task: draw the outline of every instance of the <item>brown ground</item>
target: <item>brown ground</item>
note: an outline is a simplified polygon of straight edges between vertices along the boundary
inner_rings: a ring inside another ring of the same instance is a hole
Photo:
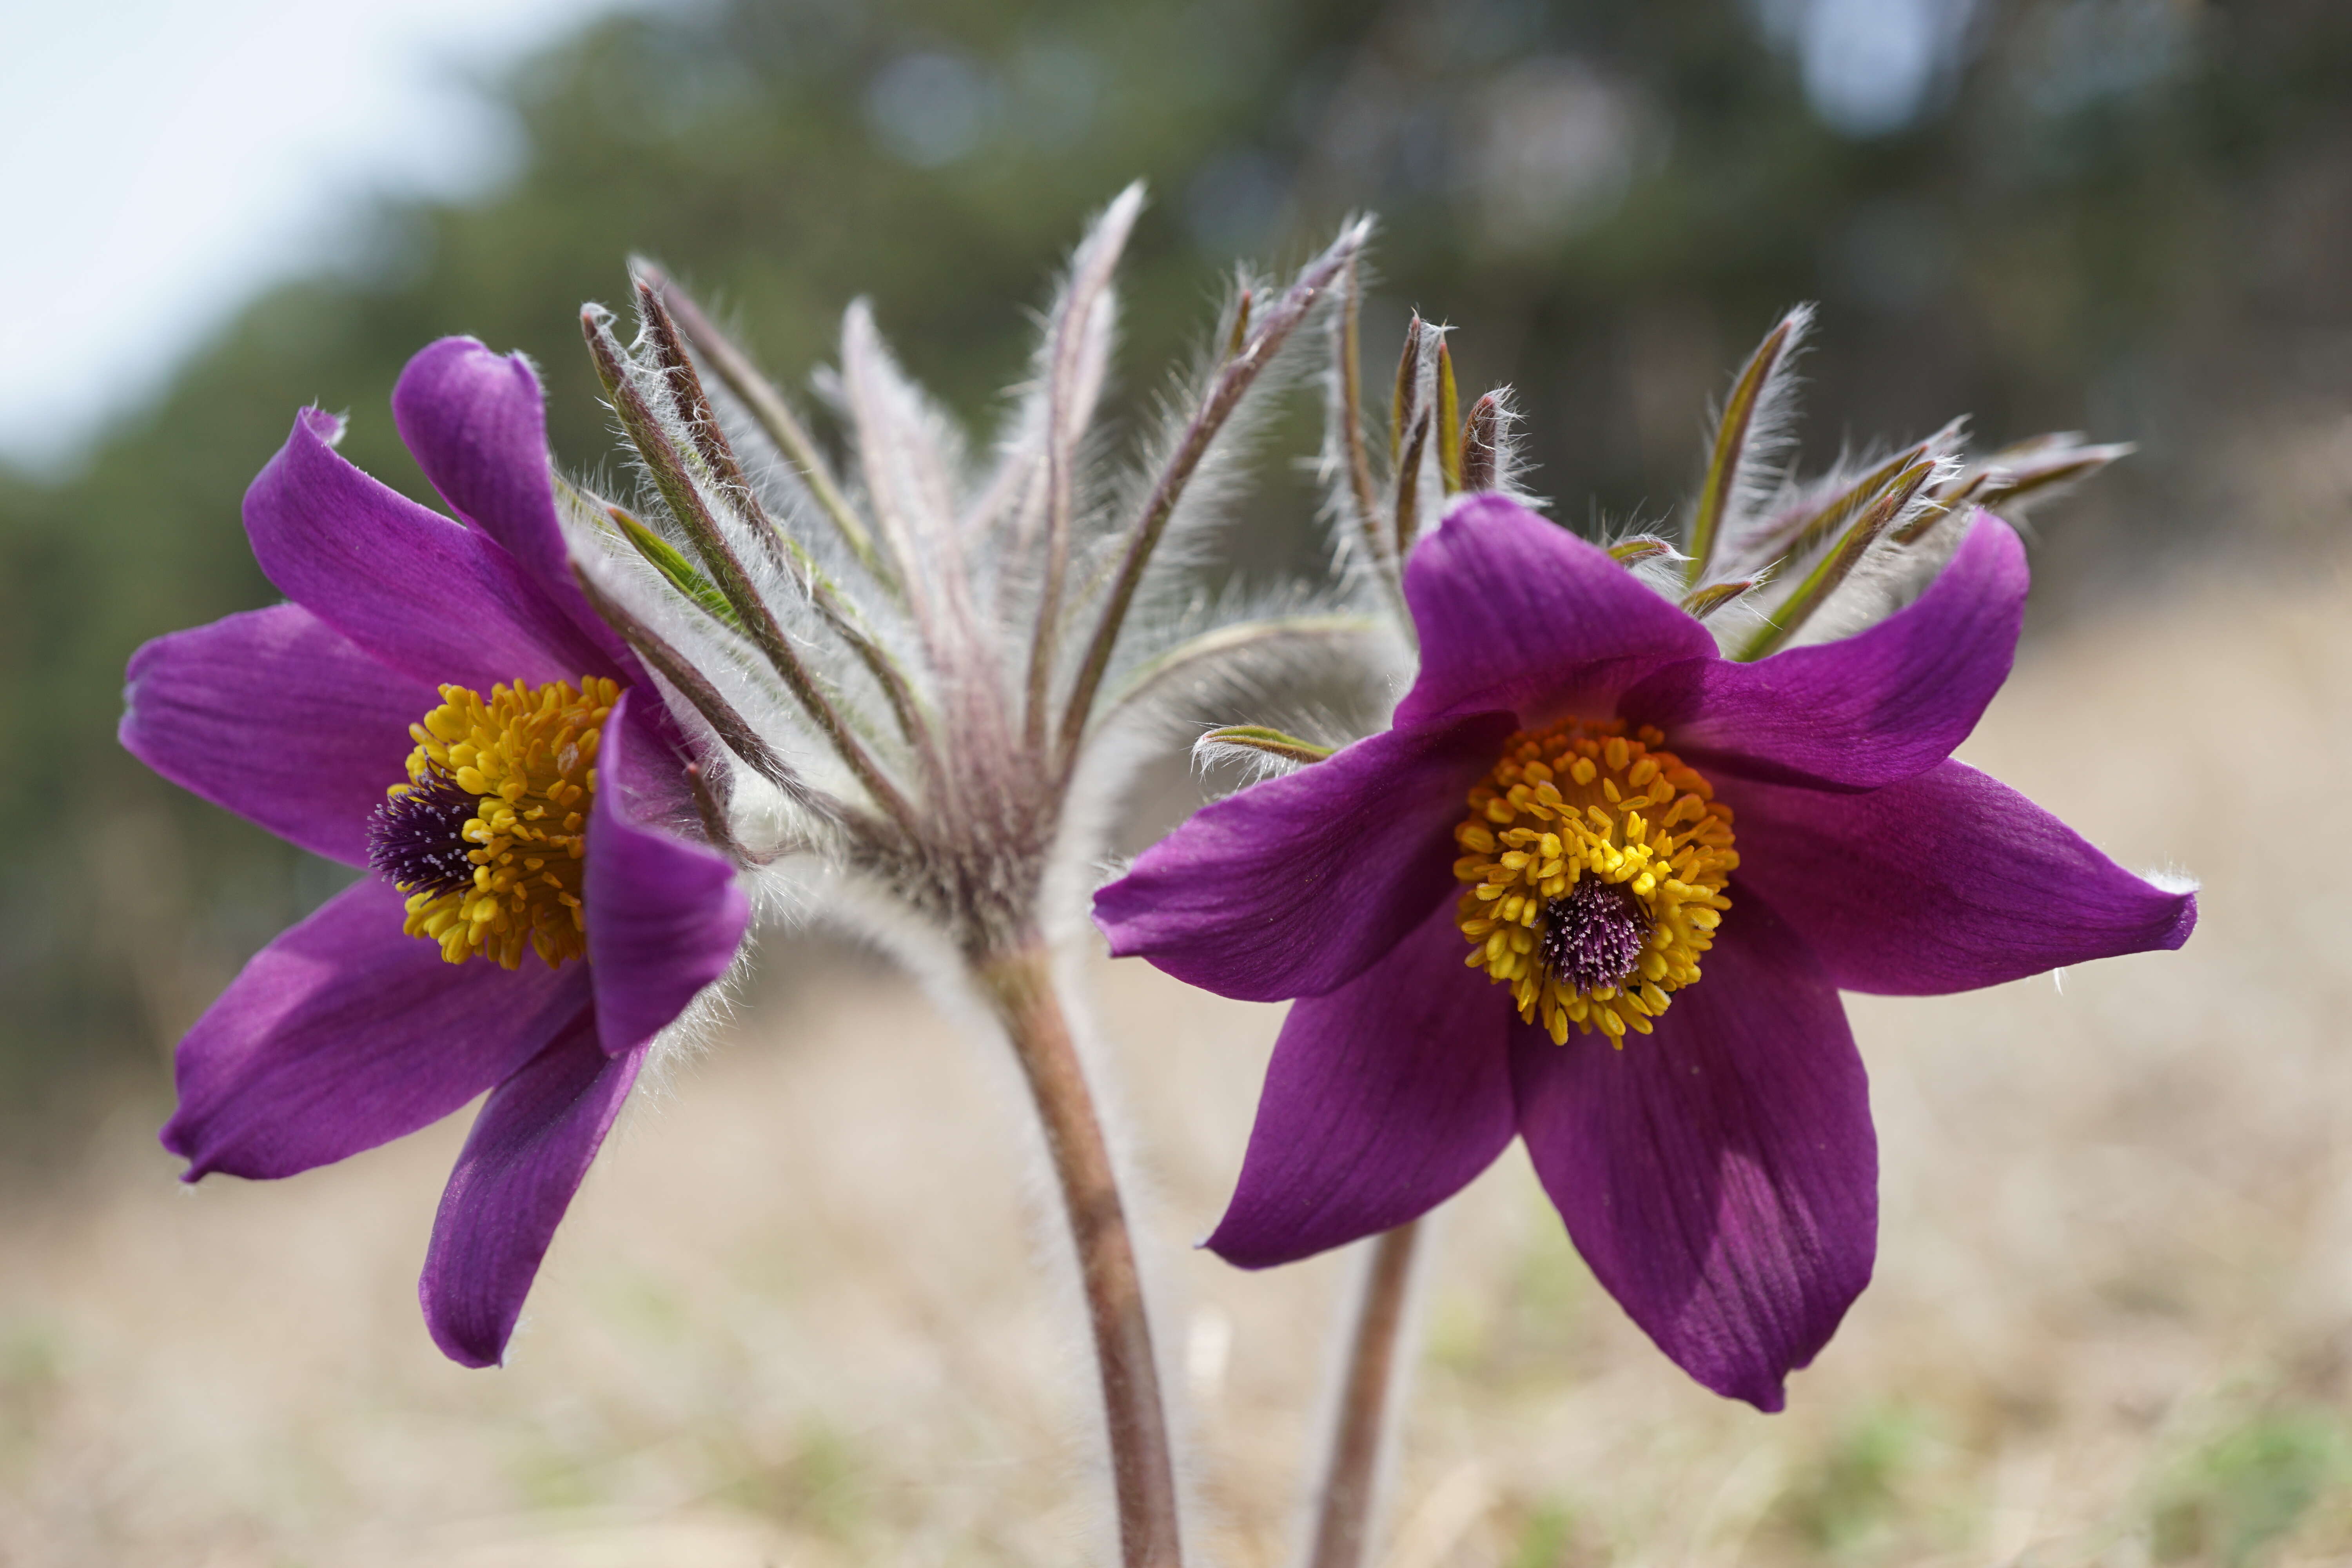
[[[1853,1002],[1884,1141],[1885,1215],[1877,1282],[1776,1418],[1696,1390],[1631,1329],[1582,1270],[1516,1153],[1445,1213],[1423,1325],[1423,1359],[1394,1507],[1387,1568],[1556,1568],[1556,1564],[2324,1563],[2352,1559],[2352,1062],[2342,1044],[2352,980],[2338,897],[2352,837],[2331,785],[2352,773],[2352,581],[2338,571],[2271,589],[2189,584],[2119,620],[2037,642],[1966,755],[2053,807],[2128,864],[2189,867],[2204,878],[2203,927],[2185,952],[2121,961],[1960,998]],[[0,1215],[0,1560],[26,1565],[492,1565],[1066,1564],[1099,1560],[1102,1520],[1064,1278],[1024,1209],[1034,1179],[1007,1070],[968,1021],[943,1021],[899,976],[841,948],[803,942],[774,952],[757,1007],[624,1125],[558,1240],[507,1371],[467,1373],[442,1362],[417,1322],[412,1280],[461,1121],[291,1184],[176,1190],[147,1105],[121,1112],[79,1169]],[[1193,1531],[1202,1563],[1274,1568],[1285,1562],[1317,1385],[1349,1262],[1245,1277],[1185,1247],[1223,1198],[1278,1012],[1197,994],[1137,964],[1088,970],[1150,1174],[1163,1346],[1198,1442]]]

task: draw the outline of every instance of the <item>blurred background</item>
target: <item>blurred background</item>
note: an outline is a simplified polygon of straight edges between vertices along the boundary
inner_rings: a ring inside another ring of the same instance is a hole
[[[678,1114],[622,1152],[698,1215],[652,1253],[648,1191],[567,1231],[533,1311],[552,1322],[522,1371],[470,1379],[436,1363],[406,1295],[446,1138],[295,1184],[161,1208],[169,1046],[248,954],[343,876],[157,781],[113,746],[122,664],[142,639],[275,599],[244,547],[238,498],[305,403],[350,412],[349,457],[425,500],[385,402],[408,354],[450,331],[529,351],[544,369],[559,458],[593,473],[611,452],[574,307],[624,293],[625,256],[653,255],[727,313],[788,385],[826,358],[843,306],[863,293],[911,369],[979,425],[1023,368],[1033,308],[1087,214],[1138,175],[1152,192],[1126,275],[1125,407],[1142,408],[1199,334],[1235,260],[1297,261],[1353,210],[1381,217],[1367,360],[1382,359],[1412,308],[1451,322],[1465,388],[1517,387],[1539,491],[1572,524],[1665,516],[1688,489],[1709,398],[1788,303],[1819,300],[1806,452],[1922,435],[1963,410],[1992,444],[2054,428],[2139,444],[2139,454],[2039,521],[2027,657],[1977,752],[2105,845],[2205,875],[2208,924],[2180,963],[2050,986],[1859,1014],[1891,1126],[1888,1262],[1811,1411],[1759,1426],[1686,1391],[1614,1321],[1512,1173],[1482,1187],[1429,1319],[1438,1363],[1400,1499],[1406,1564],[1703,1561],[2339,1561],[2352,1538],[2343,1198],[2325,1091],[2352,976],[2326,940],[2347,846],[2324,791],[2342,772],[2352,384],[2352,15],[2336,0],[575,0],[58,7],[0,0],[0,1555],[13,1563],[1064,1561],[1090,1536],[1038,1523],[1075,1490],[1053,1413],[1075,1396],[1034,1305],[973,1251],[818,1286],[845,1236],[940,1224],[860,1184],[879,1132],[804,1105],[758,1137],[758,1096],[886,1095],[856,1074],[922,1077],[936,1018],[857,1013],[862,959],[815,937],[772,943],[734,1055],[681,1076]],[[1166,995],[1121,973],[1105,1006],[1218,1059],[1136,1073],[1177,1244],[1214,1213],[1276,1014]],[[1289,1334],[1310,1369],[1332,1270],[1235,1284],[1186,1258],[1171,1333],[1204,1413],[1299,1410],[1305,1372],[1223,1374]],[[857,1290],[897,1291],[898,1359],[964,1344],[1047,1415],[1008,1436],[1002,1411],[914,1440],[952,1371],[816,1375],[776,1357],[848,1363]],[[1248,572],[1310,563],[1309,408],[1234,542]],[[1279,1559],[1290,1458],[1203,1476],[1226,1558]],[[740,1075],[735,1207],[661,1148],[725,1072]],[[1015,1152],[973,1150],[959,1194],[997,1182],[1008,1208],[972,1232],[1020,1247]],[[1606,1464],[1614,1431],[1653,1473],[1629,1490],[1558,1468]],[[681,1282],[721,1268],[678,1238],[751,1263],[694,1303]],[[821,1225],[773,1191],[799,1178],[839,1201]]]

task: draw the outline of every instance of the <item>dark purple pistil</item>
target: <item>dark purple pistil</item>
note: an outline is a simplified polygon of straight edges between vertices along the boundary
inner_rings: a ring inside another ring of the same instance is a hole
[[[1564,897],[1548,901],[1538,954],[1545,965],[1567,985],[1581,994],[1618,984],[1634,971],[1654,921],[1646,909],[1623,886],[1586,875]]]
[[[477,800],[445,773],[436,770],[398,795],[388,796],[374,813],[369,831],[369,858],[372,868],[404,891],[438,896],[474,884],[475,865],[467,858],[472,847],[461,837],[464,825],[476,815]]]

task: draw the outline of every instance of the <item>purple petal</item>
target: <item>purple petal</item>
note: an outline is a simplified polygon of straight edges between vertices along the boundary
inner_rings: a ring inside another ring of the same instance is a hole
[[[412,745],[406,728],[440,702],[434,688],[393,672],[299,606],[283,605],[238,615],[148,642],[130,660],[120,737],[122,746],[163,776],[312,852],[352,865],[366,864],[369,819],[390,786],[405,780],[404,760]]]
[[[1785,1373],[1811,1362],[1871,1277],[1876,1229],[1876,1153],[1864,1069],[1832,984],[1804,944],[1760,900],[1734,883],[1733,904],[1698,983],[1677,993],[1651,1037],[1632,1036],[1615,1051],[1597,1034],[1557,1047],[1533,1027],[1520,1026],[1513,1053],[1520,1125],[1539,1178],[1595,1276],[1663,1351],[1704,1386],[1769,1411],[1782,1407]]]
[[[1453,829],[1466,813],[1467,793],[1493,766],[1516,723],[1508,714],[1490,712],[1374,735],[1299,772],[1263,782],[1204,808],[1136,860],[1129,875],[1096,894],[1095,918],[1118,956],[1141,955],[1171,975],[1226,996],[1258,1001],[1321,994],[1349,982],[1391,949],[1454,888]]]
[[[1709,658],[1661,669],[1627,693],[1620,710],[1633,722],[1656,724],[1677,753],[1695,764],[1771,781],[1867,789],[1912,776],[1939,763],[1969,733],[2011,669],[2029,582],[2023,550],[2013,531],[1999,519],[1979,511],[1960,548],[1920,599],[1878,625],[1848,639],[1794,649],[1750,664]]]
[[[419,1288],[420,1303],[436,1342],[451,1359],[472,1368],[498,1364],[553,1235],[635,1079],[645,1054],[642,1048],[610,1058],[598,1047],[593,1026],[584,1015],[569,1031],[498,1087],[484,1105],[444,1192]]]
[[[1604,551],[1499,496],[1471,497],[1452,509],[1441,528],[1415,549],[1407,566],[1404,588],[1422,645],[1422,674],[1396,712],[1400,726],[1475,710],[1510,709],[1529,728],[1570,712],[1609,714],[1621,692],[1663,664],[1715,655],[1714,640],[1699,623],[1645,587]]]
[[[749,904],[726,858],[654,825],[659,815],[677,807],[683,783],[677,760],[635,715],[631,694],[624,693],[604,726],[587,853],[584,897],[600,1040],[606,1054],[618,1056],[644,1044],[677,1016],[700,990],[724,974],[739,949],[750,917]]]
[[[2052,816],[2005,785],[1954,760],[1911,779],[1867,794],[1847,795],[1739,782],[1723,793],[1735,808],[1741,880],[1763,892],[1805,936],[1840,987],[1895,995],[1940,994],[1993,984],[2087,960],[2183,945],[2196,923],[2194,894],[2161,889],[2120,868]]]
[[[422,681],[464,685],[485,694],[498,682],[541,682],[618,672],[615,665],[494,541],[407,500],[351,465],[331,448],[340,423],[311,408],[299,414],[288,443],[255,479],[245,499],[245,519],[257,559],[273,584],[381,662]]]
[[[433,342],[411,359],[394,392],[393,408],[402,437],[437,490],[456,512],[497,541],[614,663],[635,664],[625,645],[592,611],[572,576],[569,554],[558,519],[551,475],[542,389],[524,355],[498,355],[472,338],[452,337]]]
[[[1495,1160],[1515,1133],[1508,1043],[1515,1018],[1509,990],[1465,966],[1471,952],[1448,905],[1430,916],[1386,958],[1338,992],[1294,1004],[1276,1043],[1235,1194],[1206,1246],[1238,1267],[1259,1268],[1292,1261],[1414,1219],[1457,1192]]]
[[[257,955],[182,1041],[175,1058],[180,1106],[162,1132],[163,1146],[189,1161],[188,1181],[216,1171],[257,1179],[287,1176],[389,1142],[448,1115],[528,1061],[588,1005],[588,979],[584,965],[552,972],[533,957],[511,973],[485,961],[449,965],[433,942],[403,935],[404,895],[373,878],[343,891]]]
[[[412,357],[393,394],[393,412],[402,437],[430,480],[457,515],[490,535],[542,584],[569,580],[569,563],[551,484],[542,395],[537,376],[523,355],[499,356],[470,337],[441,338]]]

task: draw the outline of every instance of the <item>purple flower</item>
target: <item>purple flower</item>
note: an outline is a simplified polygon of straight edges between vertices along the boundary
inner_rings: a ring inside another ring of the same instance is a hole
[[[499,1362],[551,1236],[661,1029],[733,961],[750,913],[729,860],[681,834],[696,819],[681,736],[635,658],[590,610],[572,575],[555,510],[539,385],[527,363],[448,338],[412,360],[393,397],[402,436],[461,524],[408,501],[335,454],[341,422],[310,408],[247,493],[244,521],[261,568],[292,602],[156,639],[131,658],[121,743],[163,776],[317,854],[373,871],[259,952],[192,1029],[176,1053],[179,1108],[162,1133],[194,1181],[212,1172],[273,1179],[330,1163],[417,1130],[488,1092],[442,1199],[419,1289],[430,1332],[450,1358],[476,1367]]]
[[[1235,1196],[1207,1246],[1244,1268],[1285,1263],[1414,1219],[1461,1188],[1517,1136],[1594,1274],[1666,1353],[1708,1388],[1777,1410],[1786,1373],[1817,1354],[1870,1277],[1874,1249],[1876,1153],[1864,1077],[1836,991],[1923,994],[1985,986],[2091,958],[2180,945],[2195,923],[2194,899],[2126,873],[2046,812],[1950,756],[2010,670],[2028,579],[2020,543],[2005,523],[1979,512],[1951,562],[1916,602],[1863,634],[1745,663],[1721,658],[1710,632],[1591,545],[1497,497],[1465,501],[1412,558],[1404,584],[1423,662],[1389,731],[1203,809],[1096,899],[1112,949],[1237,999],[1297,999],[1278,1038]]]

